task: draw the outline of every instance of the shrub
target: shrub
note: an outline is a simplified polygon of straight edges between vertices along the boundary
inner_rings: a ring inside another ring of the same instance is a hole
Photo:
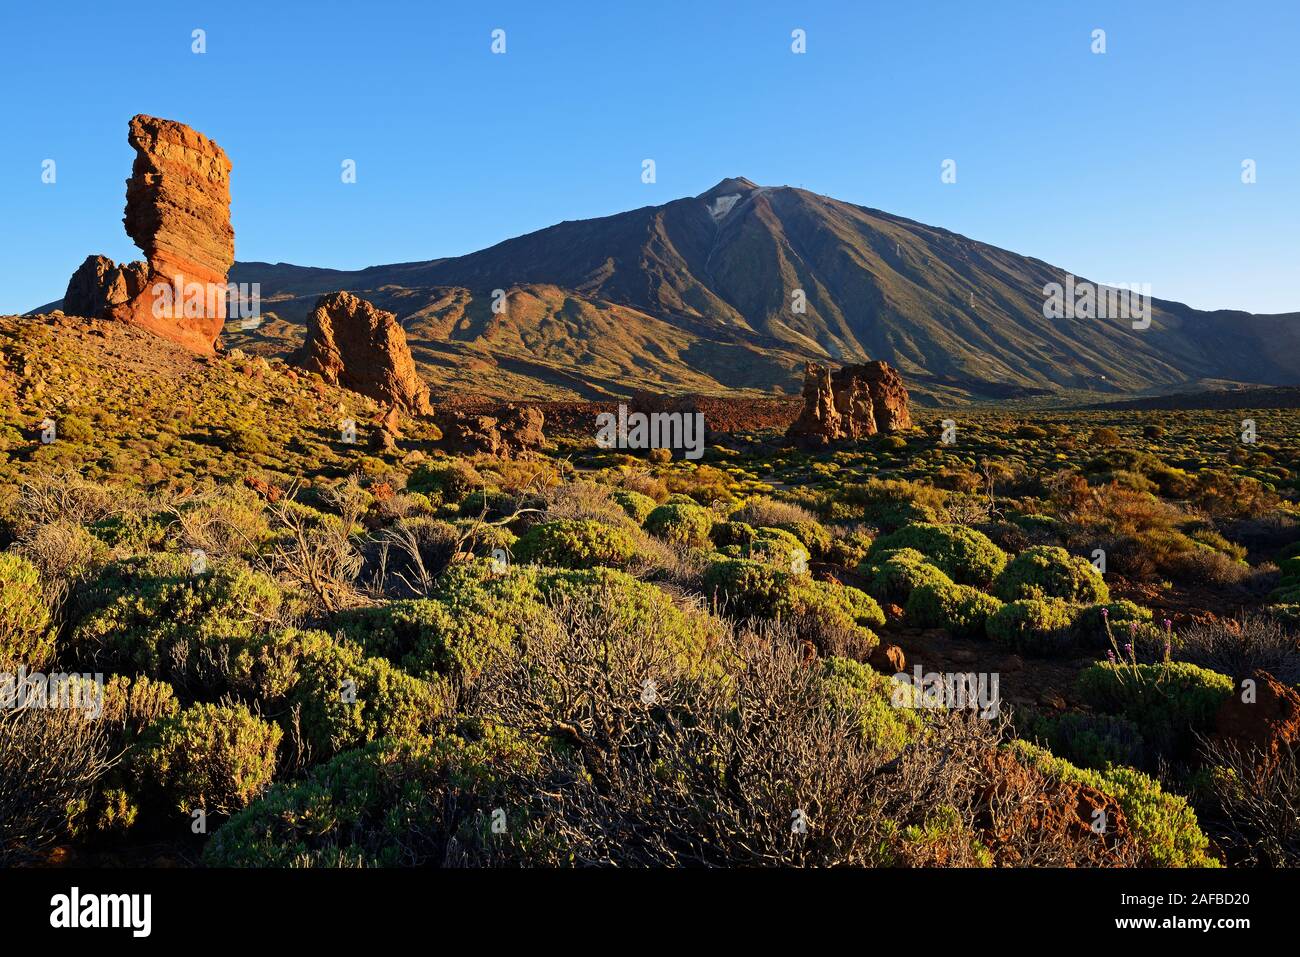
[[[259,719],[241,705],[198,704],[161,724],[157,743],[140,757],[141,765],[169,795],[176,810],[185,814],[197,809],[229,815],[246,806],[270,784],[276,768],[276,750],[283,733],[277,726]]]
[[[98,661],[155,675],[180,685],[195,681],[208,684],[219,681],[217,663],[269,629],[279,615],[283,599],[275,581],[234,561],[215,562],[203,574],[193,574],[190,556],[167,554],[111,562],[78,596],[79,614],[72,632],[73,647],[90,651]]]
[[[872,543],[872,536],[866,531],[859,529],[844,530],[840,529],[832,529],[831,539],[821,555],[823,561],[846,568],[855,568],[865,559]]]
[[[639,524],[643,524],[648,516],[656,507],[656,501],[649,496],[630,489],[615,489],[611,494],[612,499],[621,507],[626,514]]]
[[[36,568],[23,557],[0,552],[0,671],[24,664],[30,669],[39,669],[53,658],[54,644],[49,614]]]
[[[635,552],[635,545],[630,535],[624,530],[593,520],[562,520],[540,523],[531,527],[515,543],[515,557],[522,561],[559,567],[582,568],[598,565],[624,567],[632,558]]]
[[[1139,727],[1127,718],[1110,715],[1097,715],[1067,712],[1052,716],[1035,714],[1023,719],[1017,717],[1018,732],[1024,739],[1036,739],[1050,748],[1052,752],[1081,767],[1103,770],[1108,764],[1141,765],[1144,758],[1144,743]]]
[[[812,641],[825,651],[835,652],[839,641],[856,643],[860,652],[869,652],[879,641],[869,629],[884,624],[884,615],[876,601],[859,590],[836,583],[816,581],[772,566],[745,559],[722,559],[709,567],[704,578],[705,589],[730,616],[741,619],[783,619],[792,622],[801,638]]]
[[[422,464],[408,477],[406,487],[408,491],[422,494],[440,503],[461,503],[472,492],[482,489],[486,483],[484,477],[469,464],[459,459]]]
[[[876,539],[868,556],[872,557],[895,549],[912,548],[924,555],[927,560],[944,572],[956,583],[984,587],[990,584],[1006,565],[1007,557],[986,535],[965,526],[914,523]]]
[[[956,637],[984,637],[986,630],[986,623],[989,617],[1003,607],[998,599],[970,586],[947,583],[930,583],[920,585],[912,591],[905,607],[909,625],[924,628],[945,628]]]
[[[900,603],[905,603],[914,589],[924,584],[944,585],[952,584],[952,580],[935,566],[927,562],[924,555],[914,549],[906,548],[879,554],[874,562],[865,563],[858,571],[869,578],[868,592],[879,600]]]
[[[1231,678],[1186,662],[1136,664],[1121,662],[1096,662],[1081,673],[1078,680],[1079,693],[1091,707],[1109,714],[1123,715],[1141,727],[1147,739],[1162,750],[1172,748],[1185,753],[1191,751],[1195,734],[1209,731],[1218,708],[1234,692]]]
[[[482,840],[491,823],[486,809],[514,804],[492,795],[509,772],[536,762],[535,750],[514,736],[497,731],[472,740],[456,737],[395,742],[379,741],[339,755],[312,770],[305,780],[274,786],[253,804],[230,819],[214,834],[203,852],[204,864],[220,867],[333,867],[445,865],[456,844],[472,845]],[[511,827],[522,827],[525,822],[514,820]]]
[[[655,508],[646,518],[644,526],[650,533],[675,545],[705,548],[709,545],[709,533],[713,524],[713,512],[696,504],[678,501],[671,501]]]
[[[471,683],[496,654],[510,645],[517,635],[517,620],[537,604],[536,598],[522,605],[508,606],[483,589],[464,588],[459,591],[454,602],[440,599],[421,599],[393,602],[374,607],[345,612],[335,617],[334,624],[342,636],[360,644],[367,655],[385,657],[411,674],[423,677],[446,676],[458,687]]]
[[[1028,598],[1058,598],[1077,603],[1107,602],[1110,596],[1108,588],[1092,564],[1080,557],[1072,556],[1062,547],[1040,545],[1031,547],[1013,558],[998,576],[993,587],[994,594],[1006,601]]]
[[[943,508],[945,493],[928,486],[906,481],[870,478],[864,483],[849,485],[838,490],[828,506],[829,517],[834,520],[855,520],[883,529],[895,529],[909,523],[936,521]]]
[[[289,702],[299,710],[303,736],[315,755],[330,755],[381,738],[409,740],[418,736],[440,710],[430,683],[410,676],[381,657],[365,657],[359,645],[342,641],[315,648],[303,660],[299,680],[295,683]]]
[[[1280,681],[1289,685],[1300,683],[1300,637],[1281,622],[1263,615],[1247,615],[1238,620],[1217,620],[1210,622],[1195,622],[1180,633],[1178,658],[1231,677],[1245,677],[1257,670],[1267,671]]]
[[[1068,649],[1073,638],[1074,610],[1061,599],[1022,599],[1008,603],[989,616],[986,627],[990,637],[1021,653],[1036,655],[1057,655]]]
[[[850,705],[859,719],[864,742],[891,757],[917,738],[921,727],[918,711],[892,706],[892,681],[860,662],[833,656],[822,660],[822,673],[825,686],[830,695],[830,706]]]
[[[1126,823],[1137,842],[1144,866],[1171,867],[1218,867],[1220,863],[1209,854],[1209,839],[1202,831],[1194,811],[1184,798],[1164,792],[1157,781],[1131,768],[1114,766],[1102,771],[1080,769],[1040,748],[1023,741],[1012,744],[1017,757],[1029,766],[1066,782],[1093,787],[1116,800],[1124,814]]]

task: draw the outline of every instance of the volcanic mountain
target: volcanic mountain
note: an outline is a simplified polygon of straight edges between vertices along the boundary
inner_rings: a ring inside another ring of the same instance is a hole
[[[1044,318],[1045,285],[1066,282],[1066,270],[932,226],[796,188],[759,186],[745,178],[730,178],[700,195],[591,220],[563,222],[468,255],[347,271],[236,261],[230,280],[260,283],[265,322],[250,332],[228,321],[224,342],[253,351],[282,353],[297,345],[316,296],[344,289],[396,313],[435,395],[466,391],[516,397],[601,398],[643,390],[712,392],[740,388],[797,392],[804,359],[841,363],[884,358],[922,395],[1008,396],[1072,390],[1106,393],[1168,392],[1227,384],[1300,384],[1300,314],[1256,315],[1234,311],[1202,312],[1179,303],[1154,299],[1149,328],[1135,329],[1130,318]]]

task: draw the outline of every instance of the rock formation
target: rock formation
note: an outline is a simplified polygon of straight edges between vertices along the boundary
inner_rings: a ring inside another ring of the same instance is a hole
[[[309,319],[306,340],[293,361],[331,383],[372,398],[382,403],[412,414],[429,414],[429,388],[418,375],[403,330],[393,313],[380,310],[370,303],[346,292],[337,292],[320,297]]]
[[[100,255],[90,255],[73,274],[63,298],[62,311],[67,315],[86,317],[101,317],[112,307],[125,303],[144,290],[148,275],[147,263],[135,262],[119,267],[110,258]]]
[[[117,268],[107,257],[90,256],[71,278],[63,307],[65,314],[111,319],[138,326],[198,353],[212,354],[226,317],[227,273],[234,259],[234,234],[229,221],[231,164],[224,151],[207,137],[178,122],[137,115],[130,120],[128,142],[137,150],[132,175],[128,181],[124,221],[126,230],[148,259]]]
[[[844,366],[832,374],[824,365],[810,362],[806,364],[803,392],[804,407],[786,435],[806,445],[817,446],[833,442],[859,439],[883,432],[891,432],[911,427],[908,393],[900,375],[883,360],[864,364]]]
[[[1253,752],[1256,764],[1265,772],[1275,768],[1285,753],[1300,740],[1300,693],[1275,678],[1267,671],[1257,670],[1248,676],[1254,681],[1254,700],[1242,701],[1240,680],[1236,682],[1238,690],[1223,701],[1215,717],[1216,738]]]
[[[481,453],[505,457],[541,448],[546,443],[543,432],[544,414],[539,408],[513,405],[506,406],[496,415],[449,410],[440,411],[434,420],[442,433],[443,448],[455,454]]]

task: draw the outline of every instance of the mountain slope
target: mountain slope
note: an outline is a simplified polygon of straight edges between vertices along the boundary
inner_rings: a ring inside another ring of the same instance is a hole
[[[1201,312],[1177,303],[1155,299],[1150,329],[1135,330],[1128,319],[1048,319],[1043,316],[1044,285],[1066,279],[1058,267],[903,218],[790,187],[766,188],[736,177],[697,196],[596,219],[564,222],[468,255],[347,272],[258,263],[236,263],[233,281],[260,282],[265,307],[289,334],[319,294],[345,288],[398,313],[435,384],[457,389],[479,385],[508,394],[624,394],[636,387],[698,389],[794,387],[803,358],[847,361],[883,357],[925,390],[994,395],[1011,390],[1165,391],[1226,381],[1279,385],[1300,382],[1300,317]],[[229,329],[228,342],[270,349],[275,322],[250,340]],[[496,288],[510,292],[504,314],[489,309]],[[795,290],[803,290],[806,308],[795,309]]]

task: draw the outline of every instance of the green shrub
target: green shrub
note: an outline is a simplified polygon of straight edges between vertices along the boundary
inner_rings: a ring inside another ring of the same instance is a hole
[[[865,482],[848,485],[837,490],[827,509],[828,517],[837,521],[860,521],[880,529],[895,529],[908,523],[935,522],[942,509],[945,497],[944,493],[929,486],[907,481],[870,478]]]
[[[419,466],[408,477],[406,487],[408,491],[422,494],[439,503],[461,503],[471,493],[484,487],[485,479],[471,465],[458,459],[453,459],[446,461],[436,461]]]
[[[739,619],[784,619],[792,622],[801,637],[821,645],[837,631],[850,636],[868,652],[879,640],[869,629],[884,624],[884,615],[876,601],[857,589],[830,582],[822,582],[766,564],[744,559],[723,559],[713,563],[704,575],[705,592],[715,599],[726,614]]]
[[[862,663],[841,657],[829,656],[822,661],[823,678],[827,689],[830,693],[832,706],[841,705],[854,707],[860,716],[862,733],[865,740],[888,756],[894,755],[917,738],[921,727],[921,718],[916,710],[894,707],[892,701],[893,685],[889,678],[876,672]]]
[[[855,568],[864,560],[870,549],[873,537],[867,532],[858,528],[846,531],[838,530],[832,534],[832,538],[820,557],[826,562],[850,569]]]
[[[219,867],[334,867],[443,865],[452,841],[471,847],[490,831],[490,810],[517,804],[498,794],[514,769],[530,769],[537,764],[537,749],[506,733],[497,730],[472,741],[454,737],[397,742],[381,741],[344,753],[313,769],[305,780],[275,786],[217,830],[203,851],[204,864]],[[510,820],[511,828],[522,828],[526,821]]]
[[[953,584],[952,580],[943,572],[928,562],[920,552],[909,547],[879,554],[859,568],[859,572],[869,578],[868,592],[881,601],[903,604],[907,601],[914,589],[924,584],[944,585]]]
[[[623,568],[633,557],[636,550],[634,541],[627,531],[593,520],[560,520],[536,524],[529,529],[517,540],[514,553],[518,560],[557,567],[584,568],[599,565]]]
[[[905,608],[909,625],[922,628],[944,628],[957,637],[984,637],[988,618],[1002,608],[1002,602],[996,598],[970,586],[947,583],[929,583],[920,585],[912,591]]]
[[[1017,715],[1018,735],[1026,739],[1036,739],[1050,748],[1052,752],[1083,768],[1104,769],[1110,764],[1139,765],[1144,761],[1144,743],[1141,731],[1136,724],[1124,717],[1067,712],[1057,715],[1034,714],[1024,719]]]
[[[179,685],[193,679],[212,680],[208,659],[220,660],[269,630],[280,612],[283,596],[275,581],[234,561],[215,561],[203,574],[193,574],[189,555],[164,554],[112,562],[77,596],[78,616],[72,631],[72,646],[95,656],[97,662],[156,675]]]
[[[54,657],[54,643],[49,614],[44,598],[36,568],[27,560],[14,554],[0,553],[0,671],[24,664],[33,670],[43,667]]]
[[[199,704],[163,722],[155,745],[142,754],[141,763],[151,779],[167,792],[176,810],[186,814],[199,809],[228,815],[246,806],[270,784],[276,768],[276,750],[282,735],[280,728],[256,717],[242,705]]]
[[[803,520],[805,521],[788,521],[776,523],[770,527],[790,533],[807,551],[809,556],[823,561],[827,559],[828,552],[832,543],[832,535],[826,528],[816,521]]]
[[[1113,766],[1103,771],[1081,769],[1043,749],[1018,740],[1012,746],[1020,760],[1027,765],[1060,780],[1093,787],[1115,800],[1121,808],[1142,857],[1142,866],[1169,867],[1218,867],[1220,863],[1209,854],[1209,840],[1200,827],[1194,811],[1184,798],[1164,792],[1157,781],[1131,768]]]
[[[998,576],[993,587],[994,594],[1006,601],[1029,598],[1058,598],[1077,603],[1096,603],[1109,601],[1109,591],[1101,576],[1091,563],[1080,557],[1071,556],[1063,547],[1040,545],[1028,548],[1012,559]]]
[[[334,625],[343,637],[359,643],[367,655],[385,657],[411,674],[422,677],[445,676],[461,687],[473,681],[497,654],[509,647],[518,635],[518,623],[524,615],[540,611],[535,597],[524,604],[507,605],[484,589],[462,588],[455,593],[454,600],[432,599],[406,600],[345,612],[335,616]]]
[[[735,547],[741,550],[737,553],[741,555],[746,554],[756,535],[756,531],[754,527],[747,523],[739,521],[724,521],[715,523],[711,528],[710,537],[715,546],[722,548]]]
[[[1018,652],[1033,655],[1053,655],[1067,651],[1073,640],[1074,609],[1061,599],[1022,599],[1006,604],[988,617],[986,625],[988,636]]]
[[[914,523],[876,539],[869,553],[869,559],[895,549],[912,548],[924,555],[926,560],[944,572],[956,583],[984,587],[988,586],[1006,565],[1007,557],[986,535],[965,526]]]
[[[302,734],[315,755],[329,755],[378,739],[410,740],[421,734],[426,725],[439,715],[439,709],[434,690],[429,683],[411,676],[381,657],[365,657],[360,646],[343,640],[312,649],[312,653],[302,659],[300,675],[289,699],[291,706],[299,707]]]
[[[626,514],[639,524],[643,524],[651,512],[657,507],[654,499],[647,495],[628,489],[615,489],[611,494],[611,498],[623,509]]]
[[[1211,731],[1217,709],[1233,694],[1234,686],[1231,678],[1186,662],[1139,664],[1103,661],[1095,663],[1081,673],[1078,680],[1079,693],[1095,710],[1124,716],[1139,726],[1147,740],[1163,751],[1170,748],[1187,754],[1194,747],[1196,734]]]
[[[712,511],[694,503],[694,502],[670,501],[655,508],[647,517],[644,524],[645,529],[655,536],[675,545],[704,548],[710,544],[709,535],[714,520]]]

